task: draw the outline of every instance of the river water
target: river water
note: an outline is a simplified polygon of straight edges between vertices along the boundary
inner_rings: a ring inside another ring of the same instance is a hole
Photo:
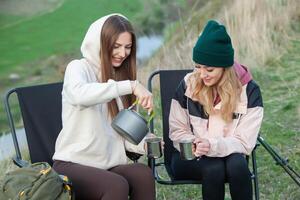
[[[141,63],[146,60],[150,58],[157,49],[162,45],[163,41],[163,36],[154,35],[152,36],[143,36],[138,38],[137,43],[137,58],[139,63]],[[13,142],[11,134],[7,134],[0,137],[0,161],[5,158],[7,158],[11,157],[15,154]],[[19,145],[22,149],[27,148],[27,143],[25,134],[24,129],[20,129],[16,131],[19,143]]]
[[[11,157],[16,154],[15,153],[13,142],[13,140],[11,134],[7,134],[0,137],[0,160],[2,160],[2,159]],[[17,129],[16,132],[20,148],[23,149],[27,147],[27,142],[25,134],[24,129]]]
[[[157,49],[161,46],[163,41],[163,37],[159,35],[154,35],[150,36],[147,36],[139,37],[137,41],[137,58],[140,63],[150,58]]]

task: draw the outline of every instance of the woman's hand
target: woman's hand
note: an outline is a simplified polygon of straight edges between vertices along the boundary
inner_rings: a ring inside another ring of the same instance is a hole
[[[207,155],[210,149],[210,144],[208,140],[203,138],[196,138],[194,141],[194,143],[196,146],[194,154],[196,157],[200,157],[204,155]]]
[[[141,84],[139,82],[131,81],[132,88],[133,90],[133,94],[137,97],[138,101],[138,102],[143,108],[148,110],[148,114],[149,112],[150,114],[153,109],[153,100],[152,93],[150,92]]]

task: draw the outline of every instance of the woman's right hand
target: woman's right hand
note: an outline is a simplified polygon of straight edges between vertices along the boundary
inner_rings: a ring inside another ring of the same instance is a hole
[[[150,114],[153,109],[153,100],[152,93],[150,92],[141,84],[139,82],[131,81],[132,88],[133,90],[133,94],[137,97],[138,101],[138,102],[143,108],[148,110],[148,114],[149,112]]]

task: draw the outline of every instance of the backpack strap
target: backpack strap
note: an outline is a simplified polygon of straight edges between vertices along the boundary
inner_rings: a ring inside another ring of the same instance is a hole
[[[68,177],[63,175],[59,175],[59,176],[63,182],[63,183],[65,190],[67,190],[69,193],[71,197],[71,199],[75,199],[75,194],[73,189],[72,188],[72,183]]]

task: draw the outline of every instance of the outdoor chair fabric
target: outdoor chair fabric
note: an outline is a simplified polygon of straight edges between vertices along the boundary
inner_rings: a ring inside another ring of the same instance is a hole
[[[160,90],[161,100],[162,112],[163,134],[163,139],[165,143],[164,150],[164,156],[165,166],[168,173],[171,179],[174,179],[170,167],[172,154],[176,151],[174,147],[172,142],[169,137],[169,115],[171,102],[172,98],[174,95],[178,85],[187,73],[191,72],[193,70],[179,70],[181,71],[175,70],[163,70],[161,71],[160,72]]]
[[[17,91],[18,98],[26,135],[31,161],[32,163],[39,162],[48,162],[51,166],[53,163],[52,156],[55,150],[55,145],[56,139],[59,133],[62,128],[62,118],[61,120],[62,104],[61,99],[62,83],[52,83],[54,84],[41,85],[28,87],[18,88]]]

